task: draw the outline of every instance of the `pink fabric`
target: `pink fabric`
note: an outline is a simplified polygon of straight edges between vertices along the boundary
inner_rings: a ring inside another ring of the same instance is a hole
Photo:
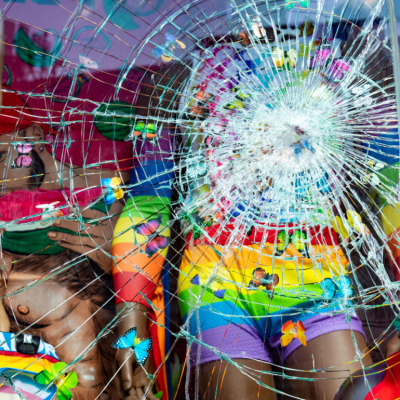
[[[48,191],[39,189],[34,191],[22,190],[18,190],[0,197],[0,221],[7,222],[13,221],[18,224],[41,220],[41,215],[31,218],[25,218],[32,215],[41,213],[44,211],[35,207],[38,205],[45,204],[49,204],[56,201],[59,201],[55,208],[65,205],[61,210],[67,216],[69,207],[74,206],[85,206],[97,199],[102,193],[102,188],[96,188],[92,189],[87,189],[77,194],[76,193],[79,189],[71,193],[70,189]]]

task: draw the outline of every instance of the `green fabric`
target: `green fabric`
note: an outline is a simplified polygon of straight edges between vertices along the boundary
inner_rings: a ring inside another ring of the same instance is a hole
[[[170,198],[164,197],[153,197],[149,198],[148,196],[134,196],[133,198],[129,198],[123,210],[121,217],[122,218],[131,216],[141,218],[144,216],[149,219],[157,218],[158,215],[161,215],[164,223],[170,220]]]
[[[388,186],[391,187],[396,186],[399,180],[399,162],[394,164],[387,168],[380,170],[378,176],[380,180],[383,184]],[[383,206],[388,203],[387,202],[385,194],[385,188],[383,188],[378,191],[378,195],[380,202],[381,206]]]
[[[2,248],[5,250],[15,254],[30,254],[49,255],[58,254],[66,250],[66,249],[60,246],[54,241],[47,237],[47,233],[50,231],[61,232],[71,234],[78,234],[70,230],[56,227],[57,226],[51,226],[46,228],[37,230],[18,232],[5,231],[2,237]],[[84,237],[89,235],[80,235]]]
[[[324,293],[319,284],[311,284],[284,290],[278,286],[274,288],[273,300],[270,300],[265,290],[241,290],[239,291],[227,289],[222,300],[214,295],[213,291],[209,286],[204,292],[204,287],[200,285],[193,285],[189,288],[179,293],[179,306],[182,316],[186,316],[191,309],[196,306],[198,299],[201,295],[201,300],[200,307],[207,306],[221,302],[230,302],[234,303],[234,307],[247,311],[256,321],[268,314],[279,313],[284,309],[290,309],[313,299],[319,300]],[[265,304],[268,304],[267,310]]]
[[[105,214],[108,214],[109,207],[110,209],[112,205],[113,204],[107,205],[103,202],[105,201],[100,201],[102,202],[97,203],[90,207],[91,209],[99,211]]]
[[[50,231],[60,232],[77,235],[79,233],[66,229],[57,227],[53,225],[43,229],[14,232],[6,231],[4,233],[1,241],[3,249],[15,254],[30,254],[51,255],[58,254],[66,250],[66,249],[47,237],[47,233]],[[102,201],[95,204],[90,208],[101,212],[107,215],[109,209],[111,205],[108,206]],[[83,218],[84,223],[85,222],[91,219]],[[90,236],[88,235],[80,234],[80,236]]]
[[[119,141],[123,141],[130,132],[135,119],[136,111],[135,107],[128,103],[120,101],[109,101],[111,102],[101,104],[94,112],[94,123],[99,133],[108,139]]]

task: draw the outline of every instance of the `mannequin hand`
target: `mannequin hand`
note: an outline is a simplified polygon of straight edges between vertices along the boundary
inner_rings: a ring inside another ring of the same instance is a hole
[[[387,358],[395,353],[399,352],[400,350],[400,340],[398,336],[397,331],[393,337],[392,337],[388,343],[386,351],[386,356]]]
[[[150,389],[145,397],[145,394],[149,386],[149,380],[147,377],[145,372],[141,366],[136,363],[134,355],[129,349],[119,350],[118,349],[116,357],[117,362],[121,367],[120,374],[124,390],[128,395],[123,398],[126,400],[158,400],[154,395],[150,387]],[[149,365],[149,361],[147,361],[144,369],[148,370]]]
[[[145,362],[144,369],[136,362],[134,353],[129,349],[118,349],[116,355],[117,368],[121,367],[119,373],[123,388],[128,395],[125,395],[124,400],[158,400],[150,389],[145,397],[145,394],[149,386],[149,381],[144,370],[150,371],[150,358]],[[116,305],[117,313],[121,312],[123,317],[118,326],[118,334],[123,335],[132,327],[137,327],[137,337],[142,338],[146,337],[147,323],[147,317],[146,315],[148,311],[146,307],[140,304],[132,303],[120,303]]]
[[[118,206],[123,207],[118,203],[110,209],[110,214],[117,213],[114,217],[106,219],[100,223],[92,224],[84,224],[83,229],[81,223],[78,221],[59,219],[55,221],[55,227],[67,229],[81,234],[74,235],[69,233],[50,231],[47,233],[48,237],[62,247],[75,251],[82,254],[87,253],[87,257],[94,261],[106,272],[110,273],[111,265],[111,259],[108,255],[111,251],[114,228],[119,216],[119,211]],[[107,215],[97,210],[87,209],[81,213],[82,218],[96,219],[105,217]]]

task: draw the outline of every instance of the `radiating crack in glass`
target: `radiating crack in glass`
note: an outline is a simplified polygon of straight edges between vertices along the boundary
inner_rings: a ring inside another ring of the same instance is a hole
[[[218,397],[229,383],[229,371],[224,388],[225,363],[204,376],[205,361],[224,361],[260,389],[297,398],[293,381],[313,381],[313,388],[343,370],[342,381],[358,369],[365,378],[385,369],[385,345],[398,326],[399,188],[398,184],[399,144],[391,51],[385,1],[291,1],[154,1],[117,3],[104,0],[104,4],[71,1],[31,7],[32,13],[55,14],[52,22],[35,21],[16,3],[7,3],[3,10],[5,23],[2,113],[2,198],[1,215],[3,271],[2,280],[1,354],[17,360],[20,353],[26,354],[24,365],[1,360],[1,387],[19,398],[108,399],[127,397],[120,384],[126,365],[139,358],[137,337],[131,344],[131,356],[121,363],[116,352],[134,312],[147,316],[148,323],[139,339],[153,338],[153,366],[143,361],[141,368],[154,393],[165,399]],[[349,332],[354,346],[353,358],[315,368],[307,378],[304,369],[254,352],[236,334],[252,328],[261,344],[282,352],[316,342],[310,318],[318,318]],[[359,347],[361,319],[369,347]],[[375,317],[382,309],[387,318],[377,331]],[[264,360],[258,369],[242,360]],[[224,329],[223,339],[218,340],[217,327]]]

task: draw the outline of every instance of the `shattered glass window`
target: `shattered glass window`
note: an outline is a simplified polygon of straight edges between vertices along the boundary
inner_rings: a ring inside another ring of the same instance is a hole
[[[396,16],[400,18],[400,6],[391,0],[155,0],[131,1],[18,0],[2,2],[0,41],[1,94],[0,99],[0,232],[1,236],[0,371],[0,398],[8,400],[181,399],[394,399],[400,394],[400,331],[398,287],[400,276],[400,224],[398,107],[400,103],[399,56]]]

